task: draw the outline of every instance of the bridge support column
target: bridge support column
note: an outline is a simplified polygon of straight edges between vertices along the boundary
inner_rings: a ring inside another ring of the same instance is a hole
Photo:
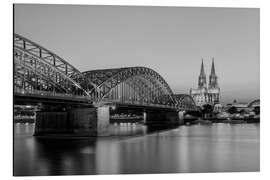
[[[155,124],[159,125],[163,124],[168,125],[178,125],[180,123],[179,116],[178,112],[176,111],[148,111],[146,114],[146,124]]]
[[[34,135],[40,136],[45,135],[58,136],[56,135],[77,136],[99,136],[106,135],[109,125],[109,107],[97,107],[93,108],[83,108],[73,109],[69,111],[65,112],[37,112],[36,120],[35,131]]]
[[[184,123],[184,113],[186,112],[182,111],[179,111],[178,113],[179,121],[179,125],[183,125]]]
[[[146,124],[147,118],[147,113],[145,112],[143,112],[143,124]]]

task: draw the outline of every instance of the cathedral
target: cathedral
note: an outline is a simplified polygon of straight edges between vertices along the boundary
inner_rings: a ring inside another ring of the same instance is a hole
[[[202,106],[205,104],[209,104],[214,106],[215,104],[219,104],[220,100],[220,89],[218,85],[217,78],[217,76],[215,72],[214,59],[213,57],[212,62],[211,73],[209,77],[209,83],[207,87],[207,83],[206,74],[205,74],[203,61],[202,59],[200,74],[198,80],[198,88],[196,89],[190,89],[190,94],[193,98],[197,106]]]

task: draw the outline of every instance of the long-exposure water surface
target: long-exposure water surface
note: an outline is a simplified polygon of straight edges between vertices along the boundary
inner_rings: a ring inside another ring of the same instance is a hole
[[[252,171],[259,171],[260,155],[260,129],[259,124],[224,124],[202,125],[182,126],[172,129],[164,131],[154,131],[150,128],[139,124],[130,124],[112,125],[110,133],[114,136],[95,138],[56,138],[52,139],[44,138],[39,138],[32,136],[34,128],[34,124],[24,124],[16,123],[14,126],[14,175],[63,175],[96,174],[157,173],[219,172]]]

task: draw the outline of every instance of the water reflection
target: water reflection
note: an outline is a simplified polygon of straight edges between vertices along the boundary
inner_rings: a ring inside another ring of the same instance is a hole
[[[147,132],[147,127],[141,124],[135,123],[115,123],[109,127],[109,134],[112,136],[128,136],[145,135]]]
[[[32,136],[34,128],[34,124],[14,124],[14,175],[44,175],[99,174],[134,173],[166,173],[189,172],[216,172],[239,171],[259,171],[259,136],[260,130],[259,125],[253,124],[248,124],[230,125],[224,124],[204,125],[182,126],[170,130],[154,132],[154,129],[160,129],[145,126],[138,124],[113,124],[110,130],[113,137],[73,139],[51,139],[37,138]]]

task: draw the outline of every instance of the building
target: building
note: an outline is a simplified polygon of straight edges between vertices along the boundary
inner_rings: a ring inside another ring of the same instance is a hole
[[[202,60],[199,78],[198,79],[198,88],[196,89],[190,89],[190,94],[193,98],[197,106],[202,106],[205,104],[209,104],[214,106],[215,104],[219,104],[220,100],[220,89],[218,85],[218,78],[215,71],[214,58],[212,59],[212,63],[211,72],[209,78],[209,83],[207,86],[207,82],[206,75],[204,70],[204,66],[203,59]]]
[[[244,111],[249,112],[254,111],[255,108],[260,108],[260,101],[259,99],[252,101],[248,103],[242,102],[237,102],[236,99],[232,102],[234,103],[231,103],[227,104],[226,109],[227,110],[231,108],[231,107],[235,107],[236,109],[236,111],[240,112],[244,110]]]

